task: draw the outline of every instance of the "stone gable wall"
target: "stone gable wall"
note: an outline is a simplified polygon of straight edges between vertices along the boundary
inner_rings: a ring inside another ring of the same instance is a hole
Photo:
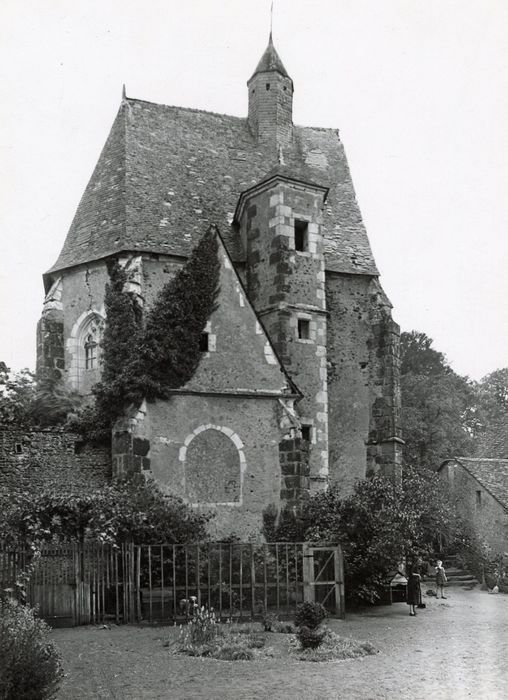
[[[62,431],[7,429],[1,429],[0,434],[0,489],[11,493],[22,490],[34,492],[49,488],[53,488],[62,493],[86,493],[109,482],[111,471],[111,462],[110,449],[106,447],[97,447],[83,444],[75,434]]]
[[[481,538],[485,539],[496,553],[508,552],[508,513],[498,501],[473,477],[457,462],[451,461],[441,468],[440,475],[443,479],[447,479],[451,490],[452,498],[455,502],[458,510],[462,517],[472,524],[475,530]],[[477,490],[481,493],[481,503],[477,503]]]

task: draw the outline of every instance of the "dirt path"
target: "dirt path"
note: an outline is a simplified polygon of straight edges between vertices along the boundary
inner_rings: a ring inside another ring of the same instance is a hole
[[[316,664],[286,660],[227,662],[170,656],[161,641],[174,631],[166,628],[115,627],[110,630],[87,628],[54,630],[52,636],[63,653],[67,675],[60,698],[67,700],[95,699],[142,700],[168,699],[175,700],[244,700],[268,698],[274,700],[399,698],[403,695],[411,700],[458,700],[464,698],[495,700],[508,698],[508,596],[452,589],[447,600],[426,599],[428,607],[415,618],[409,617],[406,605],[400,604],[372,609],[369,613],[349,615],[347,621],[331,621],[330,626],[339,634],[370,641],[380,649],[379,655],[331,663]]]

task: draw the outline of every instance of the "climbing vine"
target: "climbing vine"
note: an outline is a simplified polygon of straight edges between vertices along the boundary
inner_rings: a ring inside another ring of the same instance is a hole
[[[143,334],[133,362],[130,380],[136,382],[138,400],[144,398],[150,401],[159,398],[167,398],[169,392],[184,385],[193,376],[201,357],[200,338],[207,322],[216,307],[219,285],[219,273],[220,269],[217,240],[214,229],[209,229],[196,248],[185,266],[163,287],[147,317]]]

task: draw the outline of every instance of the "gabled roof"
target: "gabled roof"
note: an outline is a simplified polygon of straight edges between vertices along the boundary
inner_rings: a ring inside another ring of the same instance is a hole
[[[273,44],[272,33],[270,33],[268,45],[259,62],[252,76],[249,81],[258,73],[276,71],[285,77],[290,78]]]
[[[508,510],[508,459],[467,458],[461,457],[455,457],[454,460],[448,460],[441,465],[440,469],[446,464],[451,461],[455,461],[460,465],[484,487],[504,508]]]
[[[216,349],[203,357],[194,375],[184,386],[173,393],[184,393],[189,391],[223,393],[227,395],[241,394],[245,396],[270,396],[281,398],[301,399],[302,395],[280,359],[272,342],[248,297],[247,293],[230,257],[217,227],[212,227],[217,237],[220,266],[220,279],[217,305],[209,320],[212,335],[218,334]]]
[[[122,102],[108,139],[80,203],[61,252],[50,273],[124,251],[162,253],[187,257],[211,221],[220,228],[229,253],[235,262],[244,262],[240,235],[231,223],[240,193],[258,183],[278,162],[279,155],[253,137],[246,119],[191,109],[162,105],[126,98]],[[331,271],[378,275],[357,202],[344,150],[337,130],[295,126],[292,144],[284,150],[285,167],[300,172],[304,169],[312,181],[330,189],[323,212],[326,268]]]

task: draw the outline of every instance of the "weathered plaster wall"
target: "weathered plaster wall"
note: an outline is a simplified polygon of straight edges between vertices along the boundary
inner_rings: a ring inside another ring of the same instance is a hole
[[[458,511],[466,521],[472,524],[475,530],[492,548],[495,553],[501,553],[508,552],[508,513],[498,501],[473,477],[459,464],[451,460],[440,469],[440,476],[448,481],[452,496],[456,504]],[[481,492],[480,503],[477,502],[477,492]]]
[[[108,482],[111,474],[111,457],[109,448],[101,448],[83,444],[75,434],[62,431],[34,430],[22,430],[2,429],[0,433],[0,488],[10,493],[23,490],[37,492],[47,488],[52,488],[61,493],[85,493]]]
[[[130,426],[142,446],[144,439],[149,441],[150,449],[144,462],[138,462],[138,466],[145,466],[144,473],[155,478],[161,489],[179,495],[198,508],[213,511],[216,515],[210,526],[212,534],[218,538],[234,533],[243,538],[259,534],[262,524],[262,512],[269,503],[279,504],[281,485],[279,454],[281,408],[277,399],[203,395],[175,395],[167,401],[159,401],[146,405],[146,414],[138,414],[135,425]]]
[[[330,479],[347,493],[351,491],[356,480],[380,469],[390,472],[390,459],[400,461],[400,454],[395,452],[400,443],[388,441],[393,437],[400,438],[400,404],[398,385],[397,327],[391,320],[390,310],[385,298],[380,296],[380,289],[376,279],[367,276],[327,273],[326,283],[327,305],[329,313],[327,330],[328,346],[328,372]]]

